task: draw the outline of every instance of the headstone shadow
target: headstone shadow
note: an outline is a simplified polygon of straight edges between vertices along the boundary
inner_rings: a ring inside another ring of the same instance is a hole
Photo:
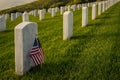
[[[47,75],[47,79],[48,78],[52,76],[56,76],[59,75],[64,76],[66,74],[70,74],[71,70],[72,69],[73,69],[75,64],[73,59],[71,58],[64,58],[63,56],[62,60],[56,62],[52,61],[53,62],[47,62],[43,64],[41,65],[43,66],[40,65],[31,69],[28,73],[27,71],[27,76],[31,75],[29,74],[36,74],[40,76],[45,78]],[[36,75],[32,75],[34,76]]]
[[[1,33],[6,33],[13,32],[13,30],[8,30],[0,32]]]

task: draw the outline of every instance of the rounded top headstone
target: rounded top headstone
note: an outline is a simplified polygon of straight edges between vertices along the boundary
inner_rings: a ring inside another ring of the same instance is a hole
[[[96,4],[93,4],[93,6],[96,6]]]
[[[66,15],[71,14],[73,12],[71,11],[67,11],[63,14]]]
[[[21,29],[25,28],[25,26],[29,25],[27,24],[32,25],[37,25],[37,23],[33,22],[22,22],[22,23],[17,25],[15,28],[16,29]]]
[[[87,9],[87,7],[82,7],[82,9]]]

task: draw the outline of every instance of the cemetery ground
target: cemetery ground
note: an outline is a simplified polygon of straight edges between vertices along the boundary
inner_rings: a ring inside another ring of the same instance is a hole
[[[73,37],[71,39],[64,41],[62,36],[63,30],[63,20],[62,16],[58,13],[57,14],[53,19],[49,13],[47,13],[47,14],[44,21],[39,21],[39,17],[38,16],[36,17],[30,16],[30,21],[38,23],[39,33],[38,33],[40,41],[41,41],[43,50],[44,50],[45,60],[44,64],[38,66],[34,68],[33,68],[23,76],[17,76],[15,73],[15,68],[14,39],[14,30],[15,26],[21,22],[22,22],[22,18],[21,17],[17,18],[14,22],[9,21],[11,19],[7,20],[7,30],[3,32],[0,32],[0,79],[3,80],[8,80],[6,79],[15,80],[66,80],[115,80],[119,80],[120,78],[120,26],[120,2],[110,8],[99,16],[98,15],[96,20],[91,20],[91,8],[89,8],[89,23],[87,27],[81,27],[81,21],[82,19],[81,14],[81,10],[73,12],[74,16],[74,18]]]

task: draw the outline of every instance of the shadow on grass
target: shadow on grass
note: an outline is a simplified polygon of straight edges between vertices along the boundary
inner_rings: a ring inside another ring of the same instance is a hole
[[[60,15],[56,15],[58,16],[51,17],[53,16],[45,18],[43,21],[48,21],[54,19],[54,20],[60,17]]]
[[[105,16],[101,16],[96,18],[96,20],[90,22],[88,25],[89,26],[98,27],[99,26],[103,27],[101,26],[107,26],[105,25],[110,26],[116,24],[114,23],[118,24],[119,23],[115,21],[111,21],[111,22],[107,20],[110,19],[110,21],[112,17],[108,15]],[[115,15],[114,17],[116,17]]]
[[[6,33],[13,32],[13,30],[8,30],[7,28],[7,30],[0,32],[1,33]]]
[[[67,58],[60,60],[60,62],[53,62],[55,61],[52,62],[43,64],[42,66],[40,65],[34,68],[33,68],[26,74],[29,74],[22,77],[26,77],[32,74],[35,74],[31,77],[35,79],[36,77],[36,79],[40,78],[45,80],[48,79],[53,78],[54,76],[54,80],[55,80],[59,79],[57,80],[62,79],[69,79],[70,74],[74,68],[74,66],[75,64],[73,59],[71,58]]]

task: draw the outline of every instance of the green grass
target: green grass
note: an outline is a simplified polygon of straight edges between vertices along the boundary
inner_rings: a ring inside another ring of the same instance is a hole
[[[41,21],[40,22],[38,17],[36,17],[30,16],[30,21],[35,22],[37,22],[39,27],[39,38],[42,44],[42,45],[44,52],[45,58],[45,62],[42,66],[40,65],[34,68],[33,68],[27,73],[23,76],[18,76],[15,74],[14,47],[14,27],[22,21],[21,17],[17,18],[17,20],[13,22],[12,23],[9,19],[7,22],[7,31],[3,32],[0,32],[0,80],[8,80],[6,79],[15,80],[119,80],[120,74],[120,21],[120,2],[113,6],[100,16],[97,16],[97,19],[92,21],[91,18],[91,7],[89,10],[89,25],[86,27],[82,28],[81,25],[81,10],[79,11],[74,12],[74,27],[73,36],[70,40],[63,41],[62,36],[63,31],[62,24],[63,24],[62,20],[62,16],[59,15],[59,12],[56,17],[52,18],[50,14],[48,12],[45,20]]]

